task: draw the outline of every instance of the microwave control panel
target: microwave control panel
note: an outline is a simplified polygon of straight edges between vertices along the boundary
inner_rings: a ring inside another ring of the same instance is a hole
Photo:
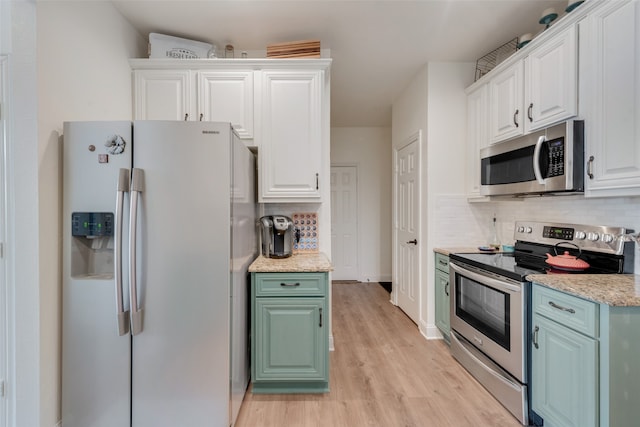
[[[564,138],[558,138],[553,140],[548,141],[547,145],[548,149],[548,157],[549,165],[547,174],[547,178],[564,175],[564,167],[565,161],[564,157],[565,152],[564,147]]]

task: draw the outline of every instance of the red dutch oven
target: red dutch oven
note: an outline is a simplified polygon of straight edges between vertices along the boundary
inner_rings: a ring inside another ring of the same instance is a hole
[[[544,261],[555,269],[570,271],[582,271],[587,269],[590,267],[589,263],[579,258],[581,254],[581,250],[577,245],[567,242],[562,242],[554,245],[554,251],[556,255],[554,256],[547,252],[547,260]],[[570,245],[575,247],[579,252],[577,257],[572,255],[566,250],[562,255],[558,255],[558,245]]]

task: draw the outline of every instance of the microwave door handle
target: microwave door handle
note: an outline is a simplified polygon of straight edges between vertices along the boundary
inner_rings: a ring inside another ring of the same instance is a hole
[[[534,175],[537,181],[541,185],[546,185],[546,180],[542,176],[540,168],[540,156],[542,145],[546,140],[546,137],[542,134],[538,139],[538,140],[535,146],[533,157],[533,165]]]

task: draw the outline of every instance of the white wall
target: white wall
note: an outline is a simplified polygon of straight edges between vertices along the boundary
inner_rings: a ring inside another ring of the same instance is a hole
[[[46,1],[37,3],[38,91],[38,132],[40,247],[40,305],[41,426],[54,426],[60,417],[60,393],[61,259],[60,246],[62,221],[67,220],[61,217],[61,146],[59,138],[62,132],[63,121],[94,120],[132,120],[131,72],[127,58],[141,57],[146,53],[147,43],[114,8],[109,2]]]
[[[331,164],[336,166],[345,165],[356,165],[358,170],[358,253],[359,275],[356,279],[363,281],[391,281],[391,275],[391,134],[391,129],[387,127],[346,127],[344,128],[332,128],[331,136]]]
[[[3,4],[1,54],[8,54],[9,71],[8,88],[8,104],[4,108],[7,130],[7,207],[8,221],[6,258],[8,271],[7,278],[9,310],[8,315],[10,325],[14,328],[9,332],[10,372],[7,384],[8,416],[8,426],[39,426],[41,418],[40,409],[39,323],[38,242],[38,192],[37,117],[36,68],[36,6],[34,1],[11,1]]]
[[[412,135],[420,131],[422,135],[421,160],[422,165],[421,198],[420,246],[419,265],[420,309],[419,329],[428,339],[440,336],[435,325],[434,310],[434,273],[433,250],[435,242],[432,236],[434,230],[442,228],[437,215],[440,201],[438,195],[463,192],[465,187],[465,174],[460,165],[464,165],[466,132],[466,97],[463,89],[472,83],[474,72],[474,63],[429,63],[424,66],[395,101],[392,110],[392,138],[394,147],[399,147]]]

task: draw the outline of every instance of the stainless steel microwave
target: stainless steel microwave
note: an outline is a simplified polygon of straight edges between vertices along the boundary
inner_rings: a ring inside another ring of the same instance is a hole
[[[546,129],[511,140],[495,144],[480,150],[481,165],[480,190],[482,195],[541,195],[547,193],[579,193],[584,191],[584,122],[580,120],[570,120]]]

